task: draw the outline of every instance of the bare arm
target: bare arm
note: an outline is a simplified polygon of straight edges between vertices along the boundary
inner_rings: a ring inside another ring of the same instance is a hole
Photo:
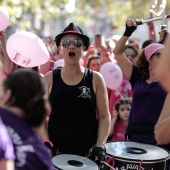
[[[49,95],[51,93],[52,83],[53,83],[52,80],[53,82],[52,71],[47,72],[44,76],[44,79],[47,85]]]
[[[128,36],[124,36],[124,34],[119,40],[116,45],[116,46],[113,51],[114,55],[115,55],[115,59],[116,59],[118,64],[122,70],[124,74],[127,78],[128,79],[130,79],[132,71],[133,66],[129,59],[125,56],[124,52],[124,48],[127,41],[129,37]],[[127,25],[130,29],[132,26],[132,28],[136,27],[136,23],[133,21],[129,21],[128,20]]]
[[[40,73],[42,73],[44,75],[50,70],[51,62],[52,61],[49,61],[44,64],[40,66]]]
[[[4,70],[6,74],[8,74],[12,72],[14,67],[14,63],[13,62],[9,57],[6,50],[6,44],[4,34],[3,32],[0,32],[0,38],[2,51],[4,58],[4,64],[3,62],[4,66]]]
[[[108,100],[107,89],[103,78],[100,73],[94,72],[93,75],[93,84],[95,87],[96,98],[97,108],[99,122],[98,133],[97,142],[97,146],[105,144],[108,138],[108,137],[110,130],[111,122],[111,118],[108,105]]]
[[[13,160],[1,159],[0,162],[0,170],[14,170],[14,161]]]
[[[170,92],[170,75],[169,77],[170,73],[170,50],[169,46],[170,42],[170,35],[167,35],[167,37],[165,43],[165,47],[162,53],[161,58],[158,65],[156,72],[157,77],[160,82],[167,91]]]
[[[118,112],[115,110],[113,110],[113,116],[111,122],[111,127],[110,131],[109,136],[113,135],[115,123],[116,123]]]
[[[154,40],[152,41],[156,42],[156,34],[155,29],[154,22],[151,22],[147,23],[149,34],[149,39]],[[150,18],[153,18],[153,14],[154,13],[150,12]]]
[[[158,121],[155,127],[155,138],[158,144],[169,144],[170,142],[170,127],[169,129],[170,121],[170,94],[168,94],[164,103],[164,105]]]
[[[47,123],[45,119],[44,121],[41,125],[40,127],[36,128],[35,127],[35,131],[39,134],[40,137],[43,141],[48,140],[49,140],[49,138],[47,128]],[[52,72],[48,72],[44,77],[46,83],[48,88],[48,92],[50,93],[50,89],[52,81]]]

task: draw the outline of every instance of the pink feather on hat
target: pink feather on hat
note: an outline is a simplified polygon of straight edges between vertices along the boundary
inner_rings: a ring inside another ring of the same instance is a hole
[[[163,45],[159,43],[153,43],[151,44],[146,47],[145,48],[144,53],[147,60],[148,61],[152,55],[153,54],[160,49],[165,48],[164,45]]]

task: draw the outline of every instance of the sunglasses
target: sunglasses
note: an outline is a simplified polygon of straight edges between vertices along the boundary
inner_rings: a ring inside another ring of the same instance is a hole
[[[69,47],[72,43],[75,47],[80,48],[83,44],[84,43],[80,40],[76,40],[78,39],[72,40],[66,39],[62,42],[62,46],[65,48]]]
[[[136,54],[125,54],[127,58],[128,57],[135,58],[136,56]]]

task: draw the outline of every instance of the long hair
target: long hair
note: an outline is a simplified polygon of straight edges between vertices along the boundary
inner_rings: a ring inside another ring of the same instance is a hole
[[[47,112],[45,105],[46,100],[45,97],[46,93],[47,95],[47,91],[44,80],[40,77],[38,73],[32,70],[26,69],[17,69],[8,75],[4,81],[3,86],[4,86],[4,90],[7,91],[8,89],[11,90],[11,96],[10,100],[6,103],[6,105],[20,108],[25,114],[25,117],[24,117],[28,124],[32,126],[33,127],[37,127],[41,125],[44,120],[46,116]]]
[[[148,66],[149,68],[149,63],[146,59],[144,52],[144,50],[143,48],[140,54],[139,54],[137,58],[136,65],[138,68],[139,73],[140,71],[140,79],[145,80],[149,79],[149,73]]]

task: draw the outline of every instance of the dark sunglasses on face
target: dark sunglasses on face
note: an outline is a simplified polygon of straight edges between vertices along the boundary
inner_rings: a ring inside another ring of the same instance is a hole
[[[127,58],[128,57],[135,58],[136,56],[136,54],[125,54]]]
[[[69,47],[69,45],[73,44],[75,47],[80,48],[83,44],[84,43],[80,40],[76,40],[78,39],[72,40],[66,39],[62,42],[62,46],[65,48]]]

